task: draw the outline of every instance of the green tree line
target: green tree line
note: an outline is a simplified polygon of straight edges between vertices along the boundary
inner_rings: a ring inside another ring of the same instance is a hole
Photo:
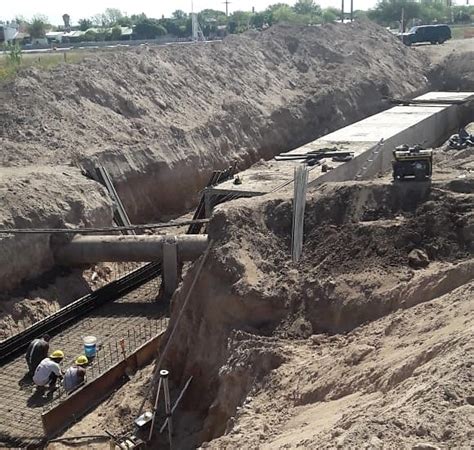
[[[263,11],[236,11],[228,16],[222,11],[206,9],[198,13],[198,21],[206,37],[226,33],[240,33],[250,29],[262,29],[281,22],[306,25],[316,25],[340,20],[340,11],[335,8],[322,8],[313,0],[298,0],[293,6],[283,3],[277,3],[270,6]],[[118,9],[108,8],[103,13],[92,17],[79,19],[75,28],[86,32],[82,40],[98,41],[105,40],[120,40],[123,27],[133,28],[133,37],[137,39],[153,39],[166,34],[185,39],[191,35],[192,23],[191,15],[179,9],[172,13],[171,17],[151,18],[143,14],[127,15]],[[367,11],[355,11],[355,17],[366,16],[382,25],[396,27],[400,21],[403,9],[405,22],[414,21],[418,23],[468,23],[473,20],[474,6],[446,6],[446,1],[424,0],[417,2],[406,0],[380,0],[376,7]],[[35,16],[30,22],[18,17],[17,19],[33,38],[43,37],[48,30],[54,29],[43,16]]]

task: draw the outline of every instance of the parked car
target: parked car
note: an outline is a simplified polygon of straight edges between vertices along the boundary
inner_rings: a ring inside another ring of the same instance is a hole
[[[416,26],[412,28],[406,33],[400,33],[399,36],[403,43],[409,46],[415,43],[429,42],[432,44],[442,44],[447,40],[451,38],[451,31],[449,25],[440,24],[435,25],[426,25]]]

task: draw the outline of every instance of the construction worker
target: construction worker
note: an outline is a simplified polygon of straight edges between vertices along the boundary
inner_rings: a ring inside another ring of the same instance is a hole
[[[56,390],[56,383],[58,379],[62,378],[62,373],[60,365],[64,357],[64,352],[60,350],[56,350],[48,357],[43,359],[38,366],[33,377],[33,382],[38,386],[39,390],[43,390],[48,384],[51,391]]]
[[[33,340],[29,345],[25,356],[28,367],[30,377],[33,377],[36,369],[42,360],[46,358],[48,354],[49,350],[49,342],[51,338],[47,333],[40,338]]]
[[[88,359],[85,355],[81,355],[76,358],[74,365],[67,369],[64,375],[63,380],[63,385],[67,394],[71,393],[83,384],[85,380],[86,372],[86,367],[88,363]]]

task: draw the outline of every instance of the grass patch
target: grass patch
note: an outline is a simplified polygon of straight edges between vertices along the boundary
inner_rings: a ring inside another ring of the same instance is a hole
[[[0,81],[7,81],[13,78],[20,69],[30,67],[36,67],[45,70],[50,70],[62,64],[71,64],[78,63],[86,57],[91,55],[91,52],[81,51],[70,51],[66,52],[44,53],[31,54],[29,53],[21,53],[21,60],[17,63],[13,63],[7,54],[0,55]]]

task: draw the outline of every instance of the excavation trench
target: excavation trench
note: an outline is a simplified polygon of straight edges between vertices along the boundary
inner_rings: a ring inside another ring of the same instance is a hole
[[[210,45],[166,48],[145,48],[117,54],[103,54],[77,65],[60,66],[54,74],[31,69],[20,73],[4,92],[6,109],[2,115],[2,185],[4,205],[0,205],[0,221],[7,226],[30,227],[93,226],[110,225],[112,204],[97,183],[82,176],[77,167],[92,173],[99,162],[107,169],[133,222],[166,220],[192,209],[212,170],[226,168],[234,164],[241,170],[261,159],[268,159],[282,151],[289,150],[345,125],[389,107],[383,96],[407,97],[427,91],[430,86],[418,56],[412,53],[389,33],[373,24],[363,22],[343,26],[301,27],[279,26],[261,33],[249,33]],[[14,238],[8,236],[2,239],[0,286],[3,290],[11,290],[26,280],[39,276],[54,265],[47,236]],[[380,33],[380,39],[373,40],[374,33]]]
[[[123,56],[112,55],[90,61],[78,67],[66,66],[51,74],[31,70],[20,75],[9,87],[2,136],[7,151],[3,152],[1,221],[7,226],[30,227],[102,226],[112,224],[112,203],[103,189],[71,165],[92,171],[98,162],[107,168],[132,221],[165,220],[192,208],[212,169],[228,167],[236,162],[239,169],[300,145],[340,127],[388,107],[383,96],[407,97],[429,90],[419,55],[410,52],[389,33],[369,23],[300,28],[278,27],[257,35],[248,34],[214,46],[166,50],[144,49]],[[320,190],[309,198],[305,256],[298,267],[288,263],[291,210],[290,198],[280,197],[243,201],[219,208],[212,220],[209,233],[215,244],[192,298],[192,306],[166,363],[181,386],[190,374],[196,377],[183,405],[190,422],[177,424],[184,445],[194,445],[223,434],[235,409],[257,379],[262,379],[285,358],[272,344],[272,335],[301,338],[316,332],[342,333],[400,307],[407,307],[463,284],[472,270],[466,258],[472,238],[472,219],[466,216],[464,201],[472,207],[466,191],[455,193],[444,185],[440,193],[430,185],[417,189],[373,184],[354,186],[348,184]],[[55,266],[49,236],[21,238],[2,237],[0,285],[5,292]],[[407,266],[407,254],[414,249],[423,250],[431,261],[428,267],[416,272]],[[244,365],[232,360],[233,351],[247,344],[246,333],[258,337],[258,345],[248,345]],[[173,300],[171,315],[175,317],[195,269],[194,265]],[[430,270],[442,264],[442,270],[430,277]],[[31,95],[21,95],[26,87]]]
[[[305,222],[305,242],[302,261],[295,265],[290,261],[291,199],[284,196],[267,196],[257,199],[236,201],[218,208],[210,223],[209,236],[215,243],[191,296],[189,309],[183,317],[168,353],[166,364],[177,384],[182,385],[192,374],[193,382],[177,424],[180,445],[190,447],[215,438],[232,428],[232,417],[250,392],[264,386],[267,375],[285,361],[285,352],[276,341],[280,339],[298,340],[322,333],[334,335],[347,333],[368,322],[376,320],[392,312],[440,297],[469,282],[474,272],[473,252],[473,195],[452,190],[449,183],[417,184],[393,184],[382,181],[365,183],[334,183],[308,195]],[[196,269],[196,264],[188,273],[180,289],[173,298],[171,320],[172,327]],[[414,268],[413,253],[426,255],[427,263],[421,268]],[[324,392],[318,392],[302,402],[324,400]]]

